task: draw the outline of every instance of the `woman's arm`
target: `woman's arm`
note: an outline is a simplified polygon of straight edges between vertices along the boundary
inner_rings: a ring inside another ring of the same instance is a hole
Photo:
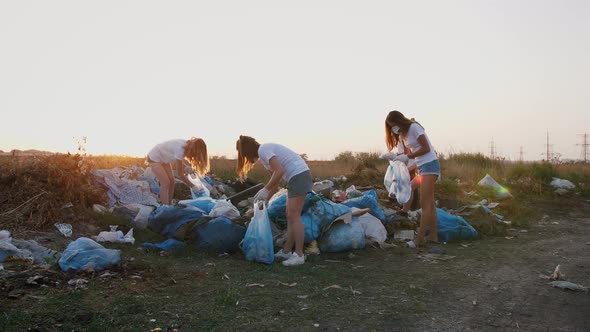
[[[193,183],[189,180],[185,171],[185,166],[183,161],[177,159],[176,162],[176,169],[179,177],[190,189],[193,185]]]
[[[430,152],[430,145],[429,145],[425,135],[420,135],[417,139],[418,143],[420,144],[420,148],[416,151],[412,153],[408,153],[407,156],[408,158],[412,159]]]
[[[276,191],[285,172],[285,170],[280,163],[276,157],[272,157],[269,161],[269,165],[272,171],[272,175],[271,178],[265,187],[270,192]]]

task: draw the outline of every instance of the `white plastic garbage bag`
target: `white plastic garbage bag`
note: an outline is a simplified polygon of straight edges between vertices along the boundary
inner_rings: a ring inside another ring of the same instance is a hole
[[[509,191],[496,182],[489,174],[485,174],[487,175],[481,179],[478,183],[479,186],[493,188],[495,192],[495,197],[499,199],[513,198]]]
[[[387,238],[387,231],[382,222],[378,218],[374,216],[369,213],[365,213],[357,217],[365,233],[365,239],[372,242],[376,242],[382,244]],[[360,209],[352,207],[352,212],[359,211]]]
[[[126,235],[121,231],[116,231],[116,226],[111,226],[111,231],[104,231],[99,233],[94,239],[98,242],[104,242],[125,243],[129,243],[134,244],[135,240],[133,236],[133,229],[132,227]]]
[[[575,185],[571,182],[570,181],[565,179],[561,179],[553,177],[553,178],[550,184],[553,188],[557,189],[561,189],[570,190],[575,189]]]
[[[411,178],[408,169],[405,164],[399,161],[390,161],[390,165],[388,168],[384,178],[384,183],[385,187],[391,195],[395,196],[398,203],[403,204],[409,201],[411,194]]]
[[[230,201],[224,200],[218,200],[213,207],[208,215],[210,217],[215,217],[224,216],[230,219],[238,218],[241,216],[239,211]]]

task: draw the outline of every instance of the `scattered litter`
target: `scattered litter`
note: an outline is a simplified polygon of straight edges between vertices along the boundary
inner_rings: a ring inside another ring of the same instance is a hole
[[[68,281],[68,285],[73,286],[75,290],[76,289],[86,289],[87,287],[88,280],[80,278],[78,279],[72,279]]]
[[[117,275],[114,273],[112,273],[108,271],[105,272],[98,277],[100,278],[104,278],[113,277]]]
[[[379,246],[381,249],[389,249],[395,247],[397,247],[397,245],[395,244],[384,242],[382,243],[380,243]]]
[[[297,285],[297,283],[293,283],[289,284],[288,283],[278,282],[279,285],[281,285],[289,287],[293,287]]]
[[[26,284],[31,285],[38,285],[37,281],[40,280],[41,280],[45,277],[37,275],[36,276],[30,277],[27,279]]]
[[[555,190],[555,194],[556,193],[560,195],[564,195],[575,188],[574,184],[568,180],[556,178],[554,177],[550,184]]]
[[[580,291],[588,292],[590,288],[584,286],[567,281],[563,281],[559,280],[560,281],[553,281],[550,283],[553,287],[557,287],[565,290]]]
[[[320,325],[321,324],[314,323],[313,326],[315,327],[319,327]]]
[[[230,279],[230,277],[226,274],[224,274],[222,278],[223,279],[231,280]]]
[[[66,237],[70,237],[72,234],[72,227],[70,224],[64,223],[56,223],[55,226],[58,229],[60,233]]]
[[[324,260],[325,262],[336,263],[344,263],[344,261],[336,260]]]
[[[256,283],[252,283],[250,284],[246,284],[246,287],[255,287],[253,286],[261,287],[265,287],[265,285],[263,284]]]
[[[350,290],[351,291],[353,295],[358,295],[362,294],[361,292],[354,290],[353,290],[351,286],[347,289],[348,288],[344,288],[339,285],[330,285],[332,286],[328,286],[322,289],[324,291],[334,288],[335,289],[346,290],[346,291]]]
[[[555,280],[562,280],[565,278],[565,274],[562,274],[560,270],[560,265],[558,264],[555,269],[553,273],[551,274],[550,279]]]
[[[511,236],[506,236],[505,238],[509,240],[513,239],[515,237]]]
[[[121,231],[116,231],[117,226],[110,226],[111,230],[109,231],[103,231],[98,234],[94,239],[98,242],[104,242],[125,243],[129,243],[134,244],[135,240],[133,236],[133,229],[132,227],[126,235]]]
[[[443,261],[450,260],[455,258],[455,256],[436,254],[435,254],[430,253],[417,256],[425,261],[430,262]]]
[[[513,197],[507,189],[503,187],[499,184],[488,174],[486,174],[486,176],[479,181],[478,184],[479,186],[492,188],[494,190],[496,199],[500,199],[513,198]]]
[[[409,240],[413,240],[415,235],[414,230],[399,230],[394,233],[394,240],[398,240],[402,241]]]
[[[297,298],[302,299],[307,299],[308,297],[308,295],[298,295]]]

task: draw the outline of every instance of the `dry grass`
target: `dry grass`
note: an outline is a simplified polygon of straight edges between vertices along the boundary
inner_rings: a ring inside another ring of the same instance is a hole
[[[146,167],[144,158],[121,156],[109,156],[57,155],[22,157],[4,156],[0,158],[0,225],[2,229],[23,227],[36,229],[50,226],[64,218],[62,206],[72,202],[77,208],[86,209],[96,203],[104,204],[106,197],[105,193],[94,186],[93,169],[108,169],[132,166]],[[575,183],[583,196],[589,195],[590,165],[586,164],[566,165],[554,165],[543,163],[514,163],[502,161],[492,161],[481,155],[460,154],[441,159],[443,180],[437,184],[436,192],[439,199],[455,199],[463,193],[477,188],[477,182],[487,173],[512,192],[523,197],[552,193],[549,183],[553,177],[565,178]],[[361,158],[342,158],[331,161],[308,161],[313,177],[319,179],[327,179],[344,175],[349,179],[344,185],[371,186],[382,188],[382,182],[388,163],[370,156]],[[211,160],[211,172],[223,180],[236,181],[236,161],[231,159],[217,158]],[[251,179],[261,182],[269,181],[269,173],[258,163],[249,175]]]

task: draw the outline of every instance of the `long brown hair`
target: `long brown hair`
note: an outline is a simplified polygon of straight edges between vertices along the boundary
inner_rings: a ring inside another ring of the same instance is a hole
[[[207,148],[206,144],[203,139],[193,137],[188,140],[184,148],[185,153],[184,154],[186,160],[190,163],[192,167],[200,176],[204,176],[205,174],[209,172],[210,167]]]
[[[260,145],[255,139],[249,136],[240,135],[236,143],[236,149],[238,153],[237,162],[237,172],[239,176],[242,181],[246,179],[247,175],[254,165],[258,158],[258,149]]]
[[[401,112],[397,111],[392,111],[388,113],[385,122],[385,139],[388,150],[389,151],[393,150],[397,145],[399,140],[399,135],[394,133],[392,124],[397,124],[400,128],[400,132],[407,132],[411,124],[414,123],[420,124],[415,121],[414,118],[410,119],[404,116]]]

